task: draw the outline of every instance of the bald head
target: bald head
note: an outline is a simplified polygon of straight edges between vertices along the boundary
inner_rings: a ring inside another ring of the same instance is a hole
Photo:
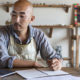
[[[33,8],[32,3],[27,0],[19,0],[15,2],[13,8],[14,9],[19,8],[17,9],[23,10],[27,10],[25,9],[30,8],[33,12]]]
[[[27,0],[19,0],[15,2],[14,5],[15,6],[22,6],[20,7],[31,6],[32,8],[32,3]]]

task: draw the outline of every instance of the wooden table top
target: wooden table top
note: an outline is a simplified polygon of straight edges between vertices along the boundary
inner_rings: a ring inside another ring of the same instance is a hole
[[[19,75],[15,73],[15,74],[10,75],[2,78],[0,80],[26,80],[20,76]],[[71,74],[72,75],[76,76],[80,76],[80,71],[73,68],[62,68],[62,70],[67,72]],[[25,70],[26,68],[14,68],[15,69],[10,69],[14,71],[19,70]],[[31,68],[27,68],[28,69],[29,69]],[[47,68],[42,68],[45,69]]]

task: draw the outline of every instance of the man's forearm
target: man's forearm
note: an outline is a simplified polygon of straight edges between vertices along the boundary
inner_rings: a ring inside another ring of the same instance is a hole
[[[23,60],[15,59],[13,62],[13,67],[33,67],[35,63],[34,61],[28,60]]]

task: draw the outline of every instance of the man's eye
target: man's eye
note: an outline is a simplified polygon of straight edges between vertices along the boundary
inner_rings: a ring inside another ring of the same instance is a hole
[[[24,16],[19,16],[22,18],[24,18]]]
[[[16,17],[16,15],[12,15],[12,17]]]

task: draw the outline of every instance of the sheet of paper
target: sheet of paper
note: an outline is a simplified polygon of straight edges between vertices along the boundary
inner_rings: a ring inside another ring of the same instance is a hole
[[[71,75],[66,75],[62,76],[55,76],[45,77],[39,78],[27,79],[28,80],[80,80],[80,77],[76,77]]]
[[[26,78],[28,80],[80,80],[80,77],[76,77],[71,75],[68,73],[61,70],[55,71],[45,70],[41,70],[37,69],[39,70],[35,69],[28,69],[30,70],[25,70],[15,71],[24,78]]]
[[[33,78],[47,76],[43,73],[42,73],[39,71],[35,69],[28,69],[30,70],[25,70],[15,71],[24,78]]]
[[[71,75],[72,79],[73,80],[80,80],[80,77],[72,76]]]
[[[61,70],[56,71],[46,70],[39,70],[42,71],[44,73],[46,73],[48,75],[65,75],[70,74]]]

